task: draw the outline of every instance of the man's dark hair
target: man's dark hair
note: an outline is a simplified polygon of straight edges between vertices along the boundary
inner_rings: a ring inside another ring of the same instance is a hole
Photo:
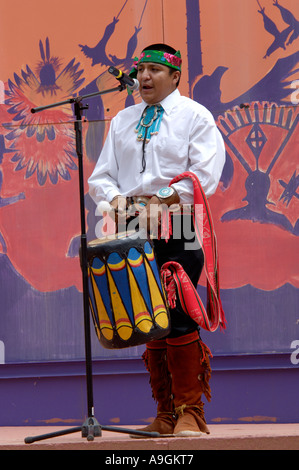
[[[152,44],[144,48],[143,51],[150,50],[155,50],[165,52],[174,55],[177,51],[172,47],[166,44],[162,43],[155,43],[157,44]],[[174,73],[175,69],[169,67],[169,73],[170,75]],[[180,76],[179,79],[176,85],[178,87],[180,80]]]
[[[148,50],[156,50],[172,54],[175,54],[176,52],[176,50],[172,47],[166,44],[160,43],[156,43],[158,44],[153,44],[143,49],[143,51]]]

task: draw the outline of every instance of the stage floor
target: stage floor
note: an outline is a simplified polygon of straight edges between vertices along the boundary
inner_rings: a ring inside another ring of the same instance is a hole
[[[200,437],[176,438],[143,438],[133,439],[127,434],[102,430],[102,436],[89,441],[81,436],[81,431],[57,437],[53,437],[30,444],[24,444],[24,438],[31,436],[36,436],[72,428],[68,427],[53,426],[33,427],[0,427],[0,450],[90,450],[115,451],[149,450],[154,452],[159,451],[181,451],[188,450],[192,451],[205,450],[299,450],[299,423],[291,424],[254,424],[218,424],[208,425],[211,432],[209,435],[204,434]],[[133,426],[128,426],[127,429],[133,429]]]

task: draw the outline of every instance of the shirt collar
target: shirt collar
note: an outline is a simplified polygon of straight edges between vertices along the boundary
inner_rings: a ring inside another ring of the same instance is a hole
[[[166,114],[170,114],[170,113],[173,108],[177,103],[181,95],[178,89],[175,89],[175,90],[160,102]],[[142,99],[143,109],[149,105],[144,101]]]

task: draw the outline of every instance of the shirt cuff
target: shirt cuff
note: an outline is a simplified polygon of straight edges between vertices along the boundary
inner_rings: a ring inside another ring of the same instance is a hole
[[[120,191],[114,190],[110,190],[107,194],[106,199],[110,204],[112,200],[117,196],[121,196],[122,195],[118,192]]]

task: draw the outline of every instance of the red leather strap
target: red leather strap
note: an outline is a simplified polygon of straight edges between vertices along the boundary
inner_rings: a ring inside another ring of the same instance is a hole
[[[207,279],[207,310],[204,306],[196,289],[188,276],[180,264],[175,262],[168,262],[163,265],[161,269],[161,274],[170,307],[175,307],[177,291],[183,310],[204,329],[214,332],[219,326],[225,330],[226,324],[225,317],[220,297],[219,278],[219,266],[216,239],[212,219],[208,202],[197,176],[193,173],[189,172],[185,172],[171,180],[170,185],[175,183],[185,178],[192,179],[194,194],[194,212],[193,216],[195,231],[202,248],[204,256],[204,268]],[[196,206],[200,204],[203,211],[196,210]],[[199,213],[203,214],[203,221],[200,220]]]

